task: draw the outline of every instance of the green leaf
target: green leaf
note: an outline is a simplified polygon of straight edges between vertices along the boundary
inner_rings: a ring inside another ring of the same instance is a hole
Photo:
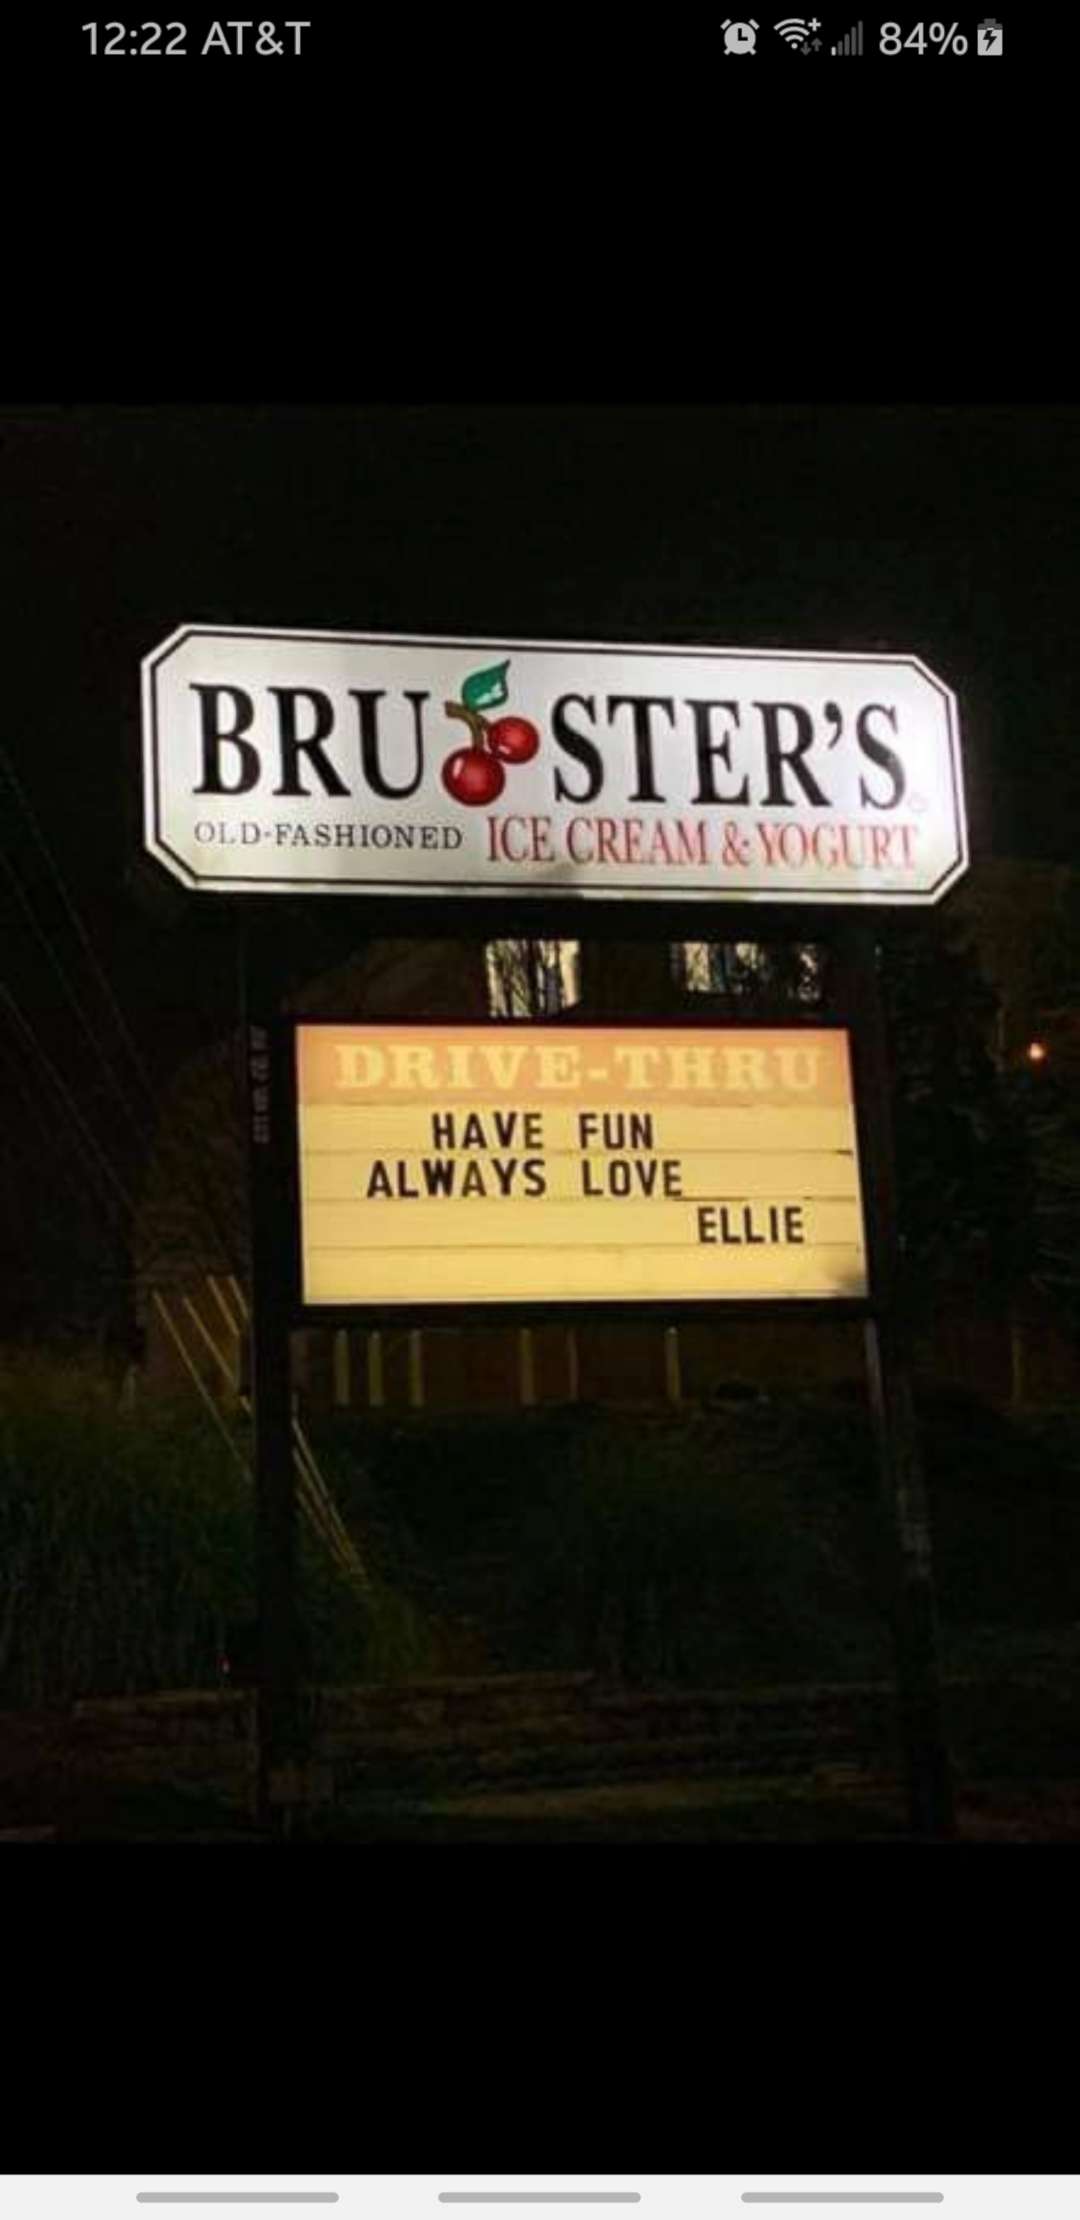
[[[462,688],[462,702],[465,707],[477,712],[491,708],[504,706],[508,698],[506,675],[509,665],[509,659],[501,664],[472,674],[465,682]]]

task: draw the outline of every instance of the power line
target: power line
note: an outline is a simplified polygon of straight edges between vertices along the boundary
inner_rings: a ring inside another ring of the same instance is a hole
[[[13,1043],[7,1034],[0,1032],[0,1045],[7,1070],[14,1075],[21,1101],[25,1104],[39,1132],[42,1124],[43,1110],[52,1111],[51,1098],[42,1090],[37,1090],[28,1083],[25,1059],[16,1054]],[[86,1191],[73,1168],[73,1159],[62,1119],[60,1126],[52,1125],[50,1130],[61,1175],[67,1182],[72,1192],[80,1201],[85,1200]],[[9,1126],[6,1134],[10,1142],[13,1138],[14,1128]],[[27,1163],[34,1162],[30,1152],[26,1151]],[[95,1181],[100,1177],[94,1164],[93,1173]],[[109,1203],[110,1217],[113,1209]]]
[[[9,856],[0,847],[0,857],[20,906],[58,978],[66,998],[111,1087],[142,1143],[151,1147],[155,1141],[163,1158],[173,1155],[179,1170],[178,1184],[198,1216],[203,1216],[220,1256],[233,1268],[237,1261],[232,1242],[215,1211],[201,1168],[194,1175],[176,1134],[160,1128],[163,1110],[143,1059],[58,866],[40,830],[30,804],[4,750],[0,746],[0,763],[36,842],[43,853],[63,903],[115,1019],[138,1075],[154,1120],[154,1131],[147,1131],[142,1112],[134,1110],[124,1084],[115,1071],[100,1039],[89,1025],[79,993],[73,985],[53,941],[33,907]],[[184,1118],[192,1138],[196,1129]]]
[[[0,765],[36,844],[42,853],[74,930],[114,1016],[118,1031],[125,1044],[151,1106],[157,1108],[156,1091],[141,1053],[128,1025],[107,974],[97,955],[76,905],[68,893],[64,879],[41,830],[29,799],[6,750],[0,742]]]
[[[339,1563],[365,1590],[369,1585],[367,1574],[298,1421],[294,1419],[294,1452],[301,1497],[310,1519]],[[0,763],[59,890],[66,911],[112,1011],[156,1120],[162,1115],[156,1091],[106,975],[7,754],[0,747]],[[0,984],[0,993],[58,1092],[84,1144],[135,1221],[138,1207],[128,1188],[120,1180],[79,1111],[69,1090],[9,990]],[[99,1040],[88,1025],[79,1000],[49,936],[36,913],[9,858],[0,853],[25,915],[37,934],[113,1088],[142,1140],[148,1138]],[[198,1196],[186,1175],[181,1181],[197,1211],[203,1215],[226,1260],[232,1265],[231,1247],[203,1190]],[[207,1395],[162,1299],[155,1291],[154,1300],[204,1401]],[[188,1306],[205,1338],[210,1339],[190,1301]],[[237,1279],[232,1282],[242,1306]]]
[[[62,987],[66,1000],[74,1011],[78,1024],[104,1068],[119,1102],[142,1136],[142,1124],[132,1111],[126,1092],[116,1077],[86,1015],[83,1001],[73,984],[45,928],[35,913],[29,898],[10,857],[0,847],[0,859],[19,904],[33,931],[42,942]]]
[[[56,1091],[66,1106],[84,1146],[110,1186],[116,1191],[125,1209],[134,1208],[131,1198],[77,1107],[70,1090],[40,1042],[9,988],[0,981],[0,999],[14,1019],[21,1033],[48,1074]]]
[[[369,1587],[366,1571],[303,1436],[293,1441],[301,1507],[342,1571],[346,1571],[359,1587]],[[0,1004],[6,1007],[50,1078],[71,1119],[84,1150],[89,1150],[91,1165],[99,1165],[126,1210],[135,1211],[135,1199],[108,1162],[81,1115],[71,1093],[9,989],[0,982]],[[212,1408],[215,1423],[232,1444],[219,1413],[208,1394],[159,1293],[155,1291],[154,1302],[204,1403]]]

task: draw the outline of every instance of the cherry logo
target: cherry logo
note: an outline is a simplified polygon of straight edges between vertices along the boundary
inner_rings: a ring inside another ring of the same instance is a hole
[[[506,677],[508,662],[471,674],[462,687],[461,700],[444,703],[446,714],[466,722],[470,732],[470,745],[455,750],[442,765],[442,781],[447,792],[462,806],[484,806],[496,800],[504,790],[506,775],[504,767],[525,764],[535,756],[539,747],[539,731],[529,720],[513,715],[490,720],[483,711],[502,708],[508,700]]]

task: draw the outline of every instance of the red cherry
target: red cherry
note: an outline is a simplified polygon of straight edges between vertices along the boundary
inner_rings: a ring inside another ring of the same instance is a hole
[[[539,747],[539,732],[529,720],[514,716],[509,716],[490,723],[487,734],[488,745],[495,755],[505,762],[516,765],[526,763],[536,755]]]
[[[502,793],[505,783],[505,773],[500,763],[484,751],[466,746],[450,755],[442,767],[443,786],[456,801],[466,806],[482,806],[493,801]]]

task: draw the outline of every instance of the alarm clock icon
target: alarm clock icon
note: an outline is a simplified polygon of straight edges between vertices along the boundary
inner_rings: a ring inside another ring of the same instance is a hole
[[[725,20],[721,27],[724,33],[724,44],[725,52],[733,54],[753,53],[756,49],[756,35],[759,27],[756,21],[740,22]]]

